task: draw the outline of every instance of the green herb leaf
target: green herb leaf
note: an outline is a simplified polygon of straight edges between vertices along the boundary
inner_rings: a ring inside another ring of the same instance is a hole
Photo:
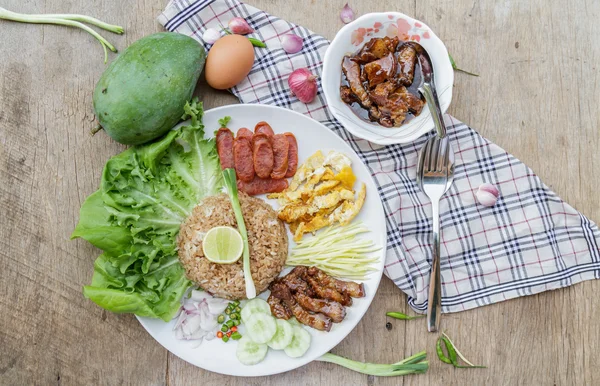
[[[456,368],[487,368],[484,366],[478,366],[473,364],[465,358],[451,340],[448,335],[444,332],[438,339],[436,345],[436,350],[438,357],[442,362],[446,363],[451,364]],[[458,365],[458,358],[462,359],[469,366]],[[442,341],[445,346],[448,353],[448,356],[445,355],[442,348]]]
[[[469,72],[458,67],[455,62],[453,58],[450,54],[448,54],[450,62],[452,67],[455,71],[462,72],[469,75],[479,77],[479,75],[475,73]]]
[[[426,316],[427,315],[423,315],[411,316],[398,312],[387,312],[386,315],[393,318],[403,320],[410,320],[422,318]]]
[[[231,119],[231,117],[230,116],[226,116],[218,120],[220,127],[226,128]]]
[[[115,312],[130,312],[142,316],[159,317],[168,322],[179,308],[179,300],[191,283],[186,279],[184,271],[178,260],[175,241],[181,223],[203,197],[218,193],[223,185],[219,161],[213,139],[204,139],[204,128],[201,122],[202,104],[195,100],[185,106],[186,118],[190,118],[191,124],[171,131],[161,139],[149,144],[133,147],[111,158],[105,165],[100,189],[85,200],[80,212],[80,220],[71,237],[80,237],[105,251],[96,259],[91,285],[84,287],[84,295],[105,309]]]
[[[442,341],[441,337],[437,339],[436,346],[436,352],[438,356],[439,359],[443,362],[448,364],[452,364],[452,361],[444,354],[441,343],[442,343]]]
[[[258,39],[254,38],[248,38],[248,39],[252,44],[252,45],[256,47],[265,48],[267,47],[265,43]]]

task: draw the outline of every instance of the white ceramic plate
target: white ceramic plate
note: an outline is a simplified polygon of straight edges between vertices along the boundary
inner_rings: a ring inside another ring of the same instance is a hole
[[[282,351],[269,350],[264,361],[254,366],[245,366],[238,361],[235,354],[237,342],[231,340],[225,343],[218,339],[203,342],[200,347],[194,349],[195,342],[176,340],[173,331],[174,320],[168,323],[155,319],[138,317],[141,324],[159,343],[171,352],[189,363],[210,371],[235,376],[261,376],[285,372],[307,364],[329,351],[345,338],[358,323],[370,305],[378,287],[384,267],[386,239],[386,229],[384,213],[376,187],[368,170],[351,148],[339,137],[317,121],[290,110],[270,106],[249,104],[224,106],[206,111],[203,119],[207,137],[211,135],[219,127],[217,120],[225,116],[233,117],[228,127],[235,132],[242,127],[253,129],[256,123],[263,120],[268,122],[276,133],[290,131],[296,136],[299,147],[299,164],[319,149],[325,154],[330,150],[337,150],[351,157],[353,170],[357,177],[357,182],[366,182],[367,190],[366,200],[360,213],[354,221],[361,221],[372,231],[364,236],[370,238],[381,250],[372,254],[380,259],[376,266],[377,270],[370,275],[368,280],[364,282],[366,297],[354,300],[353,305],[347,308],[347,315],[342,323],[334,324],[330,332],[322,332],[309,328],[305,328],[312,334],[312,343],[307,353],[301,358],[290,358]],[[275,209],[277,205],[276,200],[268,200]],[[291,247],[295,244],[288,232]],[[259,296],[266,299],[268,293],[264,293]]]
[[[433,63],[436,88],[440,102],[442,112],[445,113],[451,103],[454,74],[449,58],[447,50],[443,43],[427,25],[406,15],[396,12],[386,12],[382,13],[372,13],[364,15],[342,28],[336,35],[325,55],[322,76],[322,85],[329,107],[333,114],[343,125],[350,132],[356,136],[381,145],[412,142],[432,129],[434,124],[427,104],[419,116],[398,128],[387,128],[375,123],[364,121],[353,112],[350,107],[341,100],[339,90],[341,82],[341,64],[344,56],[356,52],[367,42],[374,37],[397,36],[403,41],[411,40],[419,42],[429,54]]]

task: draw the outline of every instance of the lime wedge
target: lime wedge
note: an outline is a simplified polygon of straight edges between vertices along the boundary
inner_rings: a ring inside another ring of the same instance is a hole
[[[244,245],[242,237],[238,231],[232,227],[222,226],[211,228],[208,232],[207,232],[203,240],[203,248],[204,256],[211,262],[222,264],[230,264],[236,262],[242,254]]]

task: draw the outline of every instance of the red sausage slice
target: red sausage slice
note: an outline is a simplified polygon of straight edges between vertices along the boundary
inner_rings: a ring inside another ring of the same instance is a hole
[[[238,132],[233,144],[233,152],[235,169],[238,180],[249,182],[253,180],[255,173],[254,168],[252,146],[252,132],[246,128],[242,128]]]
[[[233,168],[235,167],[234,157],[233,153],[233,149],[234,137],[232,132],[227,128],[222,127],[218,131],[216,136],[217,148],[218,153],[222,169]]]
[[[288,157],[288,166],[287,171],[285,175],[286,178],[293,177],[297,171],[298,161],[298,145],[295,137],[292,133],[286,132],[284,134],[289,142]]]
[[[270,176],[274,179],[280,179],[284,178],[287,172],[289,161],[288,163],[288,159],[289,143],[287,137],[283,134],[277,134],[273,136],[272,144],[274,161],[273,168]]]
[[[263,121],[260,122],[255,125],[254,133],[259,134],[261,133],[271,137],[275,135],[271,127],[267,122]]]
[[[255,133],[253,137],[253,153],[254,169],[258,177],[263,178],[269,178],[273,168],[274,162],[273,149],[270,137],[265,134],[259,133]]]
[[[285,179],[263,179],[256,177],[252,181],[248,182],[240,180],[237,181],[238,189],[250,195],[254,195],[270,193],[275,193],[280,192],[284,190],[288,187],[288,181]]]

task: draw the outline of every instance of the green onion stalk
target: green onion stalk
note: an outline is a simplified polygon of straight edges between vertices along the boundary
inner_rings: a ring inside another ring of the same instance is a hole
[[[116,48],[102,36],[92,29],[83,23],[87,23],[117,34],[122,34],[125,30],[120,26],[109,24],[95,18],[83,15],[75,14],[23,14],[10,11],[0,7],[0,19],[25,23],[40,24],[51,24],[67,26],[79,28],[87,32],[99,41],[103,48],[105,56],[105,63],[107,62],[108,56],[107,48],[113,52],[117,52]]]
[[[420,374],[425,373],[428,369],[428,361],[426,361],[426,351],[422,351],[399,362],[391,364],[385,364],[365,363],[352,360],[331,353],[327,353],[316,360],[337,364],[357,372],[364,374],[376,376],[400,376],[414,374]]]
[[[223,169],[224,182],[231,201],[232,206],[236,219],[238,225],[238,229],[242,237],[244,245],[243,250],[243,270],[245,282],[246,295],[248,299],[252,299],[256,297],[256,289],[251,275],[249,249],[247,230],[245,224],[238,196],[237,182],[235,170],[232,168]]]

